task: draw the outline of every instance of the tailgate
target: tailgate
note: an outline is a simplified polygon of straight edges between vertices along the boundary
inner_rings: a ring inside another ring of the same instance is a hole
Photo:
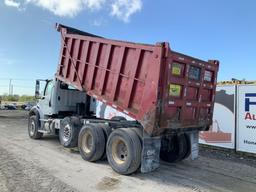
[[[208,128],[212,121],[215,93],[219,62],[215,60],[204,61],[169,50],[165,65],[164,76],[162,80],[163,89],[162,94],[162,106],[160,118],[160,127],[163,128],[173,128],[171,129],[197,127]]]

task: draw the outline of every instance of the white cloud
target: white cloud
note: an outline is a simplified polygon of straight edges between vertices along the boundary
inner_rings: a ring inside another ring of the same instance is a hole
[[[111,15],[115,16],[121,20],[123,20],[125,22],[129,22],[130,16],[136,12],[141,10],[142,8],[142,1],[140,0],[116,0],[112,3],[111,7],[112,7]]]
[[[4,0],[5,5],[8,6],[19,8],[20,7],[20,3],[13,0]]]
[[[5,0],[5,5],[8,6],[16,7],[17,8],[24,7],[28,4],[32,4],[36,6],[40,7],[53,13],[58,16],[64,17],[74,17],[83,10],[88,10],[92,11],[101,10],[105,9],[110,12],[111,15],[125,22],[129,22],[130,16],[136,12],[141,10],[142,6],[142,0]]]
[[[84,9],[97,10],[101,9],[102,5],[104,4],[105,0],[26,0],[26,4],[31,3],[37,6],[50,11],[54,13],[55,15],[60,16],[64,16],[73,17],[77,15],[78,13]]]

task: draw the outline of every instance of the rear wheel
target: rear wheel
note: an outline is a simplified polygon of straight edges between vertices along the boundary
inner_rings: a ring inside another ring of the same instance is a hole
[[[182,158],[184,159],[188,158],[190,156],[191,152],[191,147],[190,138],[188,134],[184,134],[186,139],[187,149],[187,150],[184,157]]]
[[[130,174],[134,172],[139,168],[141,161],[141,148],[142,148],[140,140],[138,136],[135,131],[128,129],[130,128],[120,128],[112,132],[108,139],[106,148],[108,161],[113,170],[120,174],[124,174],[125,175]]]
[[[179,135],[174,135],[170,138],[163,138],[161,143],[160,158],[165,161],[170,162],[177,162],[183,160],[189,152],[189,147],[185,134],[181,134]]]
[[[142,146],[143,142],[143,130],[139,128],[133,127],[134,128],[129,128],[136,133],[140,140]]]
[[[88,125],[84,125],[79,134],[78,143],[78,147],[81,155],[84,160],[93,162],[99,160],[103,156],[105,149],[105,143],[106,145],[105,139],[104,132],[103,128],[96,124],[86,124]]]
[[[105,141],[104,148],[104,152],[101,158],[101,160],[103,160],[107,159],[106,150],[106,145],[108,138],[112,131],[112,129],[109,125],[105,124],[99,123],[99,126],[103,129]]]
[[[77,145],[78,139],[78,135],[81,128],[81,123],[78,117],[65,117],[61,122],[61,124],[59,132],[59,139],[61,144],[65,147],[69,148],[76,147]]]
[[[35,139],[40,139],[43,135],[43,133],[39,132],[38,133],[39,127],[39,121],[36,116],[37,115],[33,115],[29,117],[28,128],[28,133],[30,137],[30,138]]]

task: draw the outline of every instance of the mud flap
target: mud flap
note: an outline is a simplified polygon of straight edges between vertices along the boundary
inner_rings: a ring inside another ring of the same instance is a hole
[[[150,172],[156,169],[160,166],[160,162],[159,158],[161,143],[161,137],[151,137],[146,133],[144,131],[143,136],[143,145],[141,157],[141,172],[144,173]]]
[[[198,158],[199,148],[199,132],[197,131],[193,132],[188,133],[188,134],[190,138],[191,154],[189,158],[192,160],[193,160]]]

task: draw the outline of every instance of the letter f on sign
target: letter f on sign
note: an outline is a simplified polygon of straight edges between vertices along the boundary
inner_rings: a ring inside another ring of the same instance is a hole
[[[256,100],[255,102],[251,102],[250,99],[251,98],[245,98],[245,111],[250,111],[250,105],[256,105]],[[256,93],[247,93],[246,92],[245,97],[256,97]]]

